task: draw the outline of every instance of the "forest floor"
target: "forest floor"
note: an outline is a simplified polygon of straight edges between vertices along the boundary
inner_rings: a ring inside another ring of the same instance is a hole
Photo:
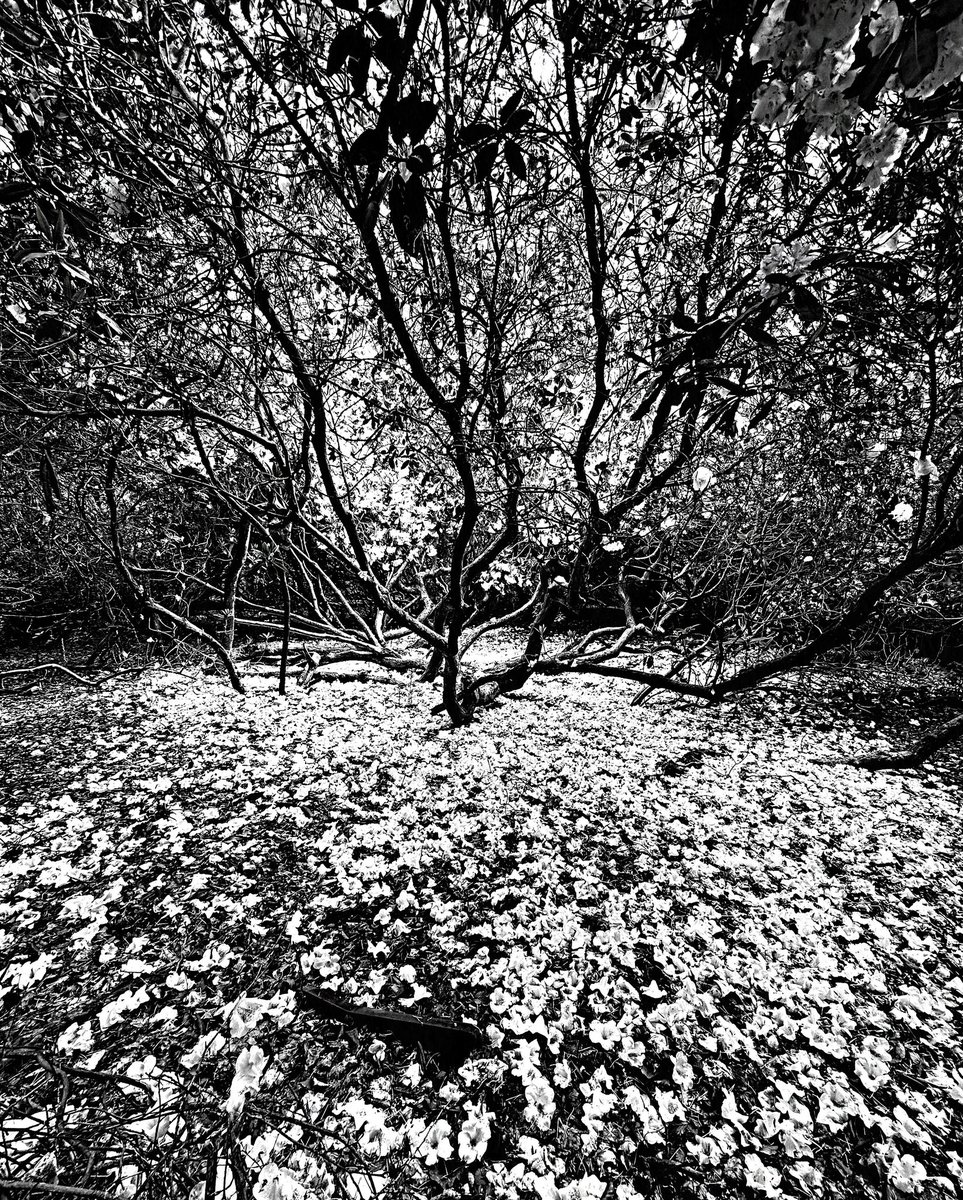
[[[958,751],[919,771],[867,773],[847,760],[913,736],[913,722],[952,714],[915,712],[914,684],[884,694],[841,676],[817,676],[716,709],[662,695],[630,708],[634,685],[585,677],[538,679],[455,732],[429,712],[438,692],[417,681],[325,683],[278,698],[275,679],[254,675],[245,698],[199,672],[156,668],[88,693],[64,678],[0,703],[0,1196],[117,1196],[204,1200],[512,1198],[952,1196],[963,1190],[963,1037],[963,766]]]

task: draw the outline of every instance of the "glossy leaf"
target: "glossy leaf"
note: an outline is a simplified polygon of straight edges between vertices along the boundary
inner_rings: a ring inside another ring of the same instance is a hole
[[[407,138],[415,145],[423,140],[438,114],[439,107],[436,103],[420,98],[417,93],[409,93],[398,102],[390,116],[390,129],[393,140],[397,143]]]
[[[370,56],[371,44],[359,23],[345,27],[337,33],[331,43],[326,68],[327,74],[334,74],[344,69],[350,59],[363,59]]]
[[[424,145],[418,145],[412,152],[405,161],[405,165],[413,175],[426,174],[434,167],[434,155],[431,149]]]
[[[509,169],[516,178],[524,181],[527,177],[527,164],[524,156],[519,146],[513,141],[509,140],[504,143],[504,156]]]
[[[500,124],[504,125],[518,108],[524,96],[524,90],[519,88],[502,106],[499,113],[499,120]]]
[[[494,142],[481,147],[475,155],[473,166],[473,177],[476,182],[481,182],[489,178],[496,161],[498,147]]]
[[[900,58],[898,70],[901,83],[908,89],[916,87],[935,68],[939,50],[939,30],[932,28],[922,28],[918,24],[910,30],[906,45]]]
[[[423,186],[418,176],[412,176],[405,181],[400,174],[395,174],[388,192],[389,215],[400,246],[409,255],[415,254],[419,248],[421,236],[429,215]]]
[[[494,136],[494,129],[490,124],[483,122],[477,122],[464,127],[460,134],[460,139],[467,145],[474,145],[490,139]]]
[[[387,141],[378,129],[373,128],[363,131],[351,146],[348,153],[348,161],[354,164],[365,165],[370,165],[379,161],[383,157],[387,147]]]

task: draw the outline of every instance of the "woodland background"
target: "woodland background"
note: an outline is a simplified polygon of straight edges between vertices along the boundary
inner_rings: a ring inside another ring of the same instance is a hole
[[[960,141],[961,5],[851,2],[401,5],[340,0],[332,5],[8,4],[0,11],[0,245],[4,257],[0,382],[3,630],[11,640],[95,633],[102,651],[132,635],[162,651],[188,643],[219,659],[238,688],[237,651],[252,640],[316,650],[315,661],[351,656],[441,677],[445,712],[457,724],[534,672],[601,671],[717,699],[847,646],[872,655],[911,650],[957,662],[961,651]],[[519,652],[483,678],[464,666],[466,648],[500,626],[520,630]],[[543,638],[558,631],[580,634],[550,657]],[[645,669],[660,648],[678,651],[668,671]]]

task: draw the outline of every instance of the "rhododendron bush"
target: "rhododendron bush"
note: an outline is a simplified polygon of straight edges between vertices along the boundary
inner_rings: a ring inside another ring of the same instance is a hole
[[[950,773],[872,778],[842,764],[858,735],[846,721],[819,732],[808,715],[762,698],[733,712],[668,703],[626,709],[623,683],[533,680],[528,701],[495,706],[474,730],[440,730],[426,711],[427,682],[379,691],[351,682],[277,698],[264,679],[239,700],[224,685],[158,672],[106,695],[49,692],[9,702],[1,745],[10,762],[0,900],[4,1024],[0,1178],[121,1197],[558,1197],[955,1195],[963,1177],[958,1150],[963,1091],[958,797]]]
[[[0,453],[11,474],[0,500],[19,541],[0,582],[0,604],[20,631],[34,622],[129,620],[144,641],[198,645],[243,690],[236,649],[249,638],[316,644],[444,679],[440,705],[455,726],[541,669],[544,636],[567,620],[599,632],[566,663],[587,667],[668,631],[698,630],[712,647],[721,688],[783,670],[782,649],[812,658],[849,637],[888,596],[898,632],[928,586],[944,623],[953,604],[944,573],[963,543],[961,496],[958,89],[963,67],[963,10],[951,0],[909,8],[880,0],[656,4],[222,3],[106,3],[89,12],[27,0],[0,12],[0,237],[5,265]],[[526,630],[514,660],[482,685],[464,667],[473,638],[503,622]]]

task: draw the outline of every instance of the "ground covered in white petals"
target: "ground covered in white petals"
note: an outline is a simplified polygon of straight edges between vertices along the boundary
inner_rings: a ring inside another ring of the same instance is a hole
[[[963,985],[960,795],[946,771],[871,776],[840,761],[864,746],[848,726],[827,728],[756,702],[715,710],[665,698],[631,709],[628,684],[535,678],[520,699],[502,702],[466,730],[451,731],[428,712],[436,695],[427,684],[334,683],[279,699],[263,678],[241,699],[218,682],[158,671],[105,693],[46,692],[5,701],[4,753],[11,764],[0,816],[0,1006],[0,1179],[62,1194],[219,1200],[455,1196],[576,1198],[952,1196],[962,1189]]]

